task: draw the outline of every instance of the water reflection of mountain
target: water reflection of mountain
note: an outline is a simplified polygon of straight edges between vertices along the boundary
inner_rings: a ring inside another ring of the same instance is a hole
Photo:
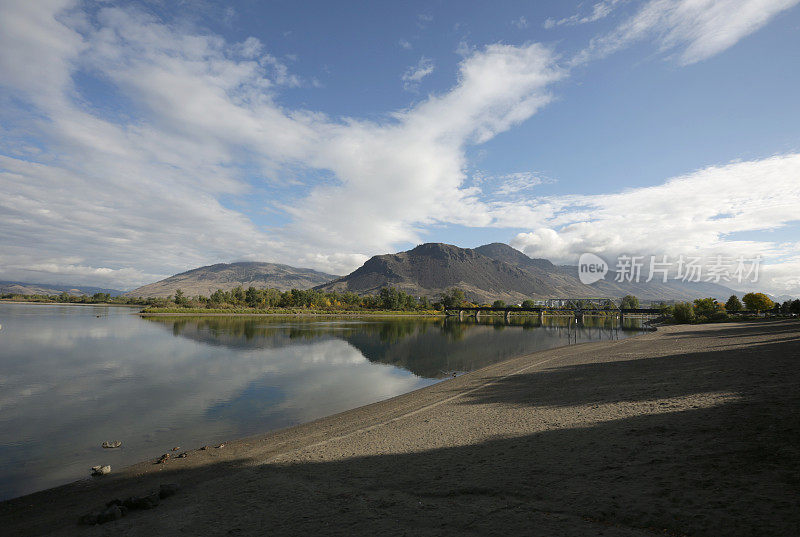
[[[470,371],[518,355],[581,341],[624,337],[620,330],[616,330],[610,319],[589,319],[586,324],[576,327],[566,318],[550,318],[543,327],[535,318],[514,318],[508,323],[500,319],[460,322],[441,319],[406,318],[386,320],[321,319],[305,318],[280,319],[225,317],[150,317],[150,321],[160,324],[177,336],[215,346],[222,346],[238,349],[274,349],[305,342],[309,343],[335,339],[347,341],[371,362],[387,364],[406,369],[424,378],[441,378],[457,371]]]

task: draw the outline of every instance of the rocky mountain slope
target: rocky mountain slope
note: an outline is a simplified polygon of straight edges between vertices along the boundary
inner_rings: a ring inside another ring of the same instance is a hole
[[[301,289],[308,289],[337,278],[336,276],[305,268],[298,268],[280,264],[257,262],[239,262],[218,264],[202,267],[178,274],[157,282],[143,286],[125,293],[124,296],[139,297],[167,297],[174,294],[179,288],[188,296],[204,295],[208,296],[218,289],[229,290],[239,286],[246,288],[252,286],[258,288],[274,288],[284,291],[294,288]]]
[[[438,243],[427,243],[405,252],[375,256],[351,274],[315,288],[324,291],[348,291],[370,295],[385,286],[391,285],[411,294],[433,298],[451,287],[463,288],[469,300],[485,303],[499,299],[509,303],[518,303],[529,298],[588,297],[620,297],[632,293],[643,300],[687,300],[710,296],[722,299],[736,293],[732,289],[716,284],[700,282],[692,283],[678,281],[660,282],[614,282],[615,272],[609,272],[604,280],[585,286],[578,278],[577,267],[557,266],[545,259],[533,259],[505,244],[494,243],[471,249]]]
[[[547,285],[557,291],[549,296],[575,296],[620,297],[630,294],[648,300],[692,300],[696,298],[714,297],[720,299],[726,299],[733,294],[742,295],[732,289],[722,285],[709,282],[685,282],[678,280],[644,282],[644,278],[638,282],[616,282],[618,273],[612,269],[606,275],[604,279],[588,286],[581,283],[577,276],[579,271],[576,266],[565,265],[557,266],[544,259],[532,259],[507,244],[495,243],[476,248],[477,251],[494,258],[502,260],[529,272],[535,276],[544,279]]]

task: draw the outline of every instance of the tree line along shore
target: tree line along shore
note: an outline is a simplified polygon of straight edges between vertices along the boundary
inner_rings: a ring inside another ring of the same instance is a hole
[[[0,296],[1,300],[43,303],[102,304],[144,306],[142,313],[254,314],[343,313],[398,313],[431,315],[440,314],[445,308],[482,306],[531,308],[539,305],[537,301],[529,299],[519,304],[507,304],[499,299],[488,305],[468,301],[463,290],[455,287],[441,293],[434,299],[423,296],[415,296],[394,287],[385,287],[375,294],[360,295],[352,292],[323,292],[312,289],[305,290],[295,289],[284,291],[272,288],[261,289],[238,286],[230,290],[218,289],[209,296],[197,295],[190,298],[179,289],[170,297],[138,297],[116,296],[101,292],[90,295],[74,295],[64,292],[57,295],[35,295],[5,294]],[[733,318],[739,319],[745,314],[756,312],[773,316],[800,316],[800,299],[788,300],[782,303],[773,302],[765,293],[746,293],[741,300],[734,294],[725,303],[712,298],[697,299],[692,302],[650,302],[648,307],[660,309],[665,322],[689,323],[722,322]],[[628,294],[618,302],[620,308],[640,308],[639,298]],[[613,312],[613,306],[609,305],[609,313]]]

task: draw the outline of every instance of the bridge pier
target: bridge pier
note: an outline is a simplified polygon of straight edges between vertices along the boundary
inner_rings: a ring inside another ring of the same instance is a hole
[[[508,310],[505,310],[504,316],[505,322],[509,322],[511,313],[511,311],[507,309]]]
[[[475,313],[475,317],[476,321],[479,321],[480,317],[480,310],[476,310]]]
[[[459,310],[459,321],[463,321],[464,317],[464,312],[463,310]]]

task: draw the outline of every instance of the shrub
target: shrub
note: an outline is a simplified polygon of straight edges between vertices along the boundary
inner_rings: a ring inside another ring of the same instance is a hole
[[[675,304],[672,309],[672,314],[673,318],[676,322],[683,323],[688,323],[693,322],[695,317],[693,308],[691,304],[683,302]]]

